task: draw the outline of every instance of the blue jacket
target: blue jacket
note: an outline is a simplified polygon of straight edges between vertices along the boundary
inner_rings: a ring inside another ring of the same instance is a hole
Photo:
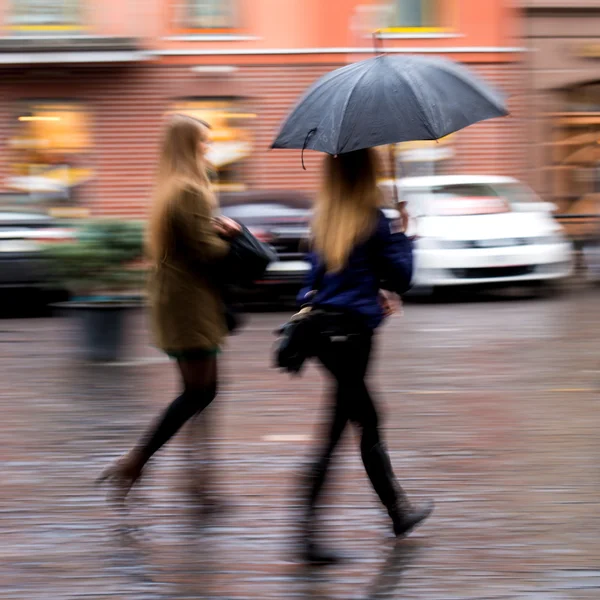
[[[392,233],[392,222],[380,211],[376,228],[369,239],[354,248],[350,255],[347,265],[342,271],[324,274],[317,293],[311,302],[309,299],[318,277],[324,270],[323,262],[318,255],[313,252],[309,256],[312,266],[306,282],[298,297],[298,302],[301,306],[309,301],[314,305],[352,311],[364,316],[369,327],[374,330],[382,323],[383,315],[378,296],[380,288],[401,294],[407,291],[410,287],[413,269],[412,242],[402,233]]]

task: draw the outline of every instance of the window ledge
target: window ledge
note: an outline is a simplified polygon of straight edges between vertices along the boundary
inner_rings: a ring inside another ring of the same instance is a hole
[[[383,32],[378,34],[378,39],[387,40],[420,39],[451,39],[464,37],[465,34],[448,32],[412,32],[408,33],[398,32]]]
[[[20,53],[35,52],[54,52],[81,51],[94,52],[110,50],[111,51],[138,51],[141,40],[134,38],[116,37],[96,35],[68,34],[62,35],[18,36],[10,36],[0,37],[0,62],[5,63],[9,52],[16,56]]]
[[[257,41],[261,39],[260,37],[248,35],[234,34],[184,34],[182,35],[175,35],[163,37],[161,41],[193,42],[240,42]]]

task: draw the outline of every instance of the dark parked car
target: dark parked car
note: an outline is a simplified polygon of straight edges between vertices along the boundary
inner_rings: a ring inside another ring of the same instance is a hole
[[[40,257],[40,249],[42,244],[67,239],[71,236],[69,229],[60,226],[56,220],[44,213],[39,212],[26,212],[22,210],[0,210],[0,288],[5,289],[10,288],[15,289],[26,288],[30,289],[43,288],[48,281],[48,271],[44,262]]]
[[[258,287],[275,295],[290,293],[296,293],[301,286],[309,269],[309,265],[305,258],[308,247],[309,227],[312,205],[311,197],[300,193],[281,191],[252,191],[221,194],[219,200],[223,214],[244,224],[258,239],[269,244],[276,250],[279,260],[270,266],[263,280],[256,282]]]

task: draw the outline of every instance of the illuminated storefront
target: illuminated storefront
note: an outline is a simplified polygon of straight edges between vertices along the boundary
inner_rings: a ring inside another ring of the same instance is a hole
[[[3,185],[7,188],[29,195],[30,200],[68,203],[76,200],[76,190],[91,178],[90,155],[92,148],[90,117],[86,109],[81,104],[62,102],[28,102],[18,104],[13,125],[13,134],[9,139],[9,174]]]
[[[187,114],[207,122],[212,128],[212,144],[209,154],[209,159],[216,172],[215,187],[223,191],[241,191],[245,188],[240,167],[242,161],[250,155],[252,148],[251,138],[248,128],[249,122],[257,116],[243,111],[239,101],[228,99],[191,99],[177,102],[171,112]]]
[[[549,147],[549,159],[553,173],[550,192],[554,201],[566,209],[570,202],[585,194],[596,194],[600,192],[600,83],[592,83],[578,86],[564,91],[563,111],[546,114],[551,132],[551,138],[545,145]]]
[[[529,121],[531,145],[530,160],[533,185],[543,198],[556,204],[558,214],[570,216],[564,222],[570,234],[577,239],[597,232],[596,219],[591,215],[600,215],[600,79],[599,75],[600,55],[600,3],[568,7],[538,6],[531,3],[527,8],[529,44],[532,51],[529,55],[531,106],[537,116]]]

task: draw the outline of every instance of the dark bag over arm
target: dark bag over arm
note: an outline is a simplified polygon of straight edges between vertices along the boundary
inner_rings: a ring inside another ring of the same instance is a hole
[[[264,276],[266,269],[270,263],[277,261],[277,255],[271,247],[257,240],[247,228],[242,226],[240,233],[231,240],[229,252],[219,267],[221,272],[220,276],[226,284],[241,287],[249,285]]]
[[[274,351],[274,366],[293,374],[299,374],[306,360],[315,354],[315,346],[319,331],[315,316],[318,312],[313,309],[313,302],[321,287],[325,276],[325,265],[317,265],[314,281],[306,303],[302,306],[304,307],[275,332],[278,336]]]
[[[215,276],[222,290],[226,308],[225,315],[228,329],[231,334],[240,327],[241,321],[232,301],[236,289],[249,287],[257,280],[263,277],[269,264],[277,260],[277,255],[272,248],[256,239],[246,227],[242,226],[240,233],[231,240],[229,253],[218,266],[218,271]]]

